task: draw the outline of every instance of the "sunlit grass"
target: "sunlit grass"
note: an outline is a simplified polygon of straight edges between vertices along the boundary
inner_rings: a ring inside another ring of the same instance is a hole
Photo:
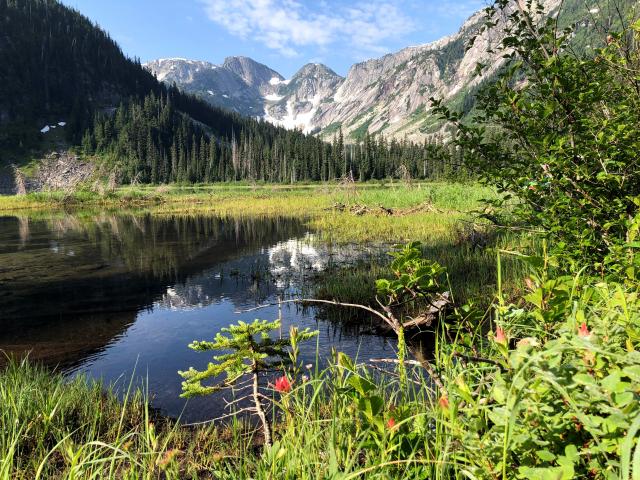
[[[198,477],[199,473],[209,471],[218,459],[239,447],[242,435],[248,434],[239,424],[234,428],[225,428],[222,434],[216,426],[210,425],[194,429],[179,426],[176,422],[159,416],[150,406],[147,395],[141,389],[130,384],[123,392],[117,392],[112,388],[82,377],[69,379],[24,360],[20,362],[10,360],[5,368],[0,368],[0,479],[23,480],[58,478],[92,479],[115,478],[165,478]]]
[[[241,185],[147,186],[125,187],[103,195],[91,191],[81,190],[67,194],[60,192],[35,193],[23,196],[0,196],[0,214],[35,217],[69,211],[104,209],[133,209],[159,215],[213,214],[223,216],[283,216],[303,218],[325,239],[337,242],[402,242],[410,240],[429,242],[451,241],[455,234],[454,227],[480,205],[480,199],[496,195],[491,189],[474,184],[426,183],[413,185],[393,184],[388,185],[368,184],[344,187],[336,184],[316,185]],[[348,209],[355,206],[366,207],[367,211],[359,215]],[[389,215],[379,207],[392,210],[394,215]]]

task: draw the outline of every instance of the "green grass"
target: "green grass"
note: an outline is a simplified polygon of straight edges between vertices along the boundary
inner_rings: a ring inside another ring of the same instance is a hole
[[[132,388],[118,396],[112,388],[82,377],[69,379],[24,360],[20,362],[11,359],[0,374],[0,479],[25,480],[59,478],[91,479],[114,478],[158,478],[165,473],[170,478],[179,478],[183,475],[195,478],[212,478],[206,473],[228,449],[234,449],[241,436],[248,434],[239,426],[222,432],[215,426],[192,428],[181,427],[174,421],[161,417],[150,407],[147,395],[141,390]]]
[[[91,216],[103,211],[166,216],[212,215],[243,218],[288,216],[300,218],[318,233],[318,239],[335,243],[373,243],[392,244],[417,240],[423,243],[426,255],[448,269],[452,291],[456,299],[463,302],[472,297],[489,297],[496,284],[495,268],[496,248],[529,248],[530,240],[523,236],[504,234],[482,246],[476,246],[468,240],[469,221],[474,221],[474,211],[480,208],[482,199],[497,197],[491,189],[472,183],[433,182],[410,185],[402,183],[368,183],[347,187],[335,184],[257,185],[240,184],[149,186],[124,187],[104,195],[88,190],[80,190],[70,195],[57,192],[32,194],[22,197],[0,197],[0,213],[33,218],[50,218],[71,213],[76,217],[91,221]],[[378,261],[371,265],[363,265],[355,271],[333,271],[322,276],[322,297],[371,301],[373,295],[373,282],[378,274],[388,275],[384,261]],[[524,274],[516,265],[509,264],[505,270],[506,283],[518,289]],[[393,215],[389,215],[379,207],[392,210]],[[356,214],[362,208],[366,209],[364,214]]]
[[[59,192],[34,193],[23,196],[0,196],[0,214],[21,216],[40,215],[44,212],[75,211],[85,209],[142,208],[151,213],[163,215],[213,214],[227,216],[288,216],[304,218],[327,239],[337,242],[403,242],[409,240],[431,241],[453,235],[455,226],[477,208],[481,198],[495,196],[491,189],[474,184],[420,183],[414,185],[394,184],[358,184],[354,189],[334,184],[259,185],[225,184],[220,185],[160,186],[146,186],[124,187],[102,194],[85,188],[71,193]],[[362,205],[372,209],[370,213],[360,216],[332,209],[337,204]],[[379,210],[380,206],[393,209],[395,214],[389,217]]]
[[[431,365],[433,377],[420,367],[408,367],[408,381],[401,382],[397,364],[371,363],[364,352],[357,362],[339,354],[325,371],[303,369],[291,372],[294,389],[283,396],[268,389],[264,391],[273,401],[275,442],[272,449],[261,449],[260,434],[238,421],[216,427],[183,427],[153,414],[143,393],[131,391],[119,403],[113,392],[83,378],[70,380],[25,362],[11,362],[0,376],[0,479],[64,478],[173,479],[181,478],[254,479],[361,479],[578,478],[635,478],[621,473],[640,473],[638,438],[631,424],[638,425],[637,383],[639,376],[640,303],[636,292],[617,285],[583,283],[577,278],[557,278],[557,291],[545,286],[549,306],[529,312],[500,302],[495,319],[505,332],[504,342],[487,333],[473,311],[457,311],[455,323],[439,325]],[[588,339],[577,334],[579,321],[587,323],[590,332]],[[565,297],[566,286],[574,289],[573,299]]]
[[[475,247],[465,242],[463,232],[458,233],[423,246],[424,256],[438,262],[447,269],[447,283],[456,303],[461,305],[470,301],[483,306],[488,306],[493,300],[497,286],[496,261],[499,249],[506,249],[524,252],[535,252],[537,248],[531,237],[505,232],[489,240],[488,246]],[[375,258],[370,261],[343,268],[334,268],[322,273],[311,295],[324,299],[331,299],[349,303],[355,303],[375,306],[375,280],[381,278],[392,278],[388,258]],[[505,258],[502,262],[502,280],[504,284],[504,293],[507,298],[514,298],[522,293],[523,281],[527,274],[527,267],[513,258]],[[350,312],[346,315],[338,315],[346,320],[360,320],[361,316]]]

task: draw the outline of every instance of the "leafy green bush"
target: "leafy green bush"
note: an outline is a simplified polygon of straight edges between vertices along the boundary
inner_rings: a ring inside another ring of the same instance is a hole
[[[481,448],[482,456],[465,456],[471,472],[478,478],[525,478],[539,479],[574,478],[630,478],[631,460],[634,454],[633,475],[640,476],[640,448],[637,443],[640,424],[640,333],[640,304],[637,291],[619,284],[610,284],[564,276],[532,284],[525,308],[513,305],[497,305],[498,335],[493,336],[484,353],[488,367],[480,369],[462,369],[449,385],[448,401],[462,427],[454,430],[465,451]]]
[[[498,0],[487,11],[486,27],[502,26],[503,35],[497,49],[508,60],[501,76],[480,91],[477,97],[477,114],[467,122],[435,100],[436,111],[456,127],[456,142],[465,153],[465,162],[486,181],[505,193],[505,200],[515,199],[515,213],[527,224],[539,227],[551,238],[556,252],[563,254],[563,259],[578,269],[586,265],[590,269],[604,273],[606,262],[619,262],[620,248],[626,244],[630,223],[637,212],[640,195],[640,171],[637,152],[640,148],[640,91],[637,84],[640,73],[640,54],[636,46],[640,38],[640,21],[636,21],[622,34],[603,35],[601,42],[605,46],[586,55],[576,53],[571,47],[574,29],[559,29],[557,17],[544,14],[537,1],[517,2]],[[483,72],[488,65],[479,65],[479,72]]]

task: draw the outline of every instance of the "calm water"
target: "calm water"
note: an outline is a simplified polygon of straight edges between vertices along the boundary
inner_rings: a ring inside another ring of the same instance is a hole
[[[294,297],[312,284],[320,272],[333,264],[345,264],[380,254],[380,250],[363,247],[333,247],[317,242],[300,221],[290,219],[232,220],[206,216],[174,217],[128,214],[74,215],[38,220],[0,216],[0,349],[10,352],[31,352],[31,357],[63,369],[71,375],[82,373],[125,387],[132,376],[145,378],[155,406],[171,416],[181,415],[187,421],[198,421],[222,414],[224,401],[219,397],[186,401],[179,398],[181,380],[176,371],[190,367],[204,368],[212,356],[187,349],[193,339],[211,339],[219,329],[239,320],[251,321],[255,318],[276,319],[278,307],[269,307],[253,313],[237,312],[275,301],[279,296]],[[284,331],[292,324],[319,330],[320,364],[328,357],[332,347],[361,358],[390,355],[394,346],[383,338],[346,329],[314,310],[291,305],[283,307]],[[316,343],[305,344],[301,352],[305,362],[316,363]]]

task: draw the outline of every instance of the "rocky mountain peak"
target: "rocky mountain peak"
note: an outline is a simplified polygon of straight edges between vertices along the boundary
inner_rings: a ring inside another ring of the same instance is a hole
[[[258,88],[268,85],[276,83],[276,81],[283,81],[284,77],[274,70],[248,57],[242,56],[233,56],[225,58],[222,67],[227,69],[239,76],[250,86]]]
[[[287,80],[270,68],[247,57],[229,57],[216,72],[217,79],[224,72],[233,78],[226,78],[222,87],[214,81],[214,75],[208,74],[209,83],[192,81],[190,74],[176,67],[159,78],[166,81],[175,81],[188,91],[199,94],[212,103],[265,119],[282,126],[331,135],[340,127],[351,140],[361,139],[365,132],[419,141],[438,132],[442,124],[430,113],[430,97],[440,98],[456,109],[471,108],[469,100],[482,80],[493,74],[505,61],[499,53],[491,53],[497,42],[502,24],[480,33],[472,47],[467,49],[470,38],[479,32],[484,13],[478,12],[468,18],[456,33],[433,42],[404,48],[396,52],[355,64],[344,78],[325,65],[318,63],[308,63]],[[545,12],[550,15],[558,8],[561,0],[539,0]],[[480,78],[473,74],[478,63],[490,65],[487,76]],[[574,13],[584,6],[580,0],[566,0],[564,5]],[[191,69],[205,68],[197,63],[188,64]],[[232,79],[236,79],[240,87],[234,89]],[[195,79],[201,78],[193,73]]]
[[[150,71],[161,81],[168,81],[177,83],[179,85],[194,81],[194,75],[202,71],[215,70],[217,66],[208,62],[202,61],[190,60],[182,58],[166,58],[148,62],[143,65],[146,69]]]
[[[342,79],[340,76],[331,69],[325,65],[320,63],[309,63],[300,68],[292,78],[293,81],[298,78],[309,77],[321,78]]]

